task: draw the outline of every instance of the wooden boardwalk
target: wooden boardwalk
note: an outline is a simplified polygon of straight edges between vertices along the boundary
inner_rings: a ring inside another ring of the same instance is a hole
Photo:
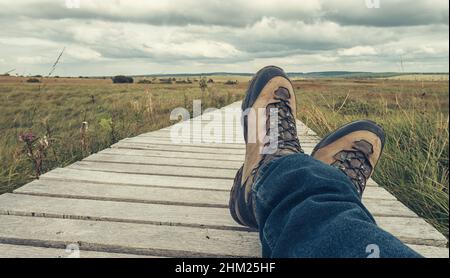
[[[164,129],[123,140],[109,148],[65,168],[56,169],[11,193],[0,195],[0,257],[67,257],[66,246],[72,243],[79,247],[81,257],[258,257],[261,253],[258,234],[236,224],[229,214],[227,207],[230,189],[235,172],[242,164],[245,151],[239,117],[226,117],[220,121],[216,116],[231,115],[230,109],[239,107],[240,103],[235,103],[220,110],[203,115],[201,123],[198,118]],[[364,196],[364,201],[380,225],[426,257],[449,257],[445,237],[403,205],[393,196],[371,180]],[[188,134],[177,136],[177,140],[195,139],[194,142],[171,142],[171,132],[187,126],[201,126],[206,133],[216,127],[215,135],[220,136],[221,129],[226,143],[201,143],[200,139],[207,138],[197,131],[192,137]],[[302,123],[298,122],[300,141],[306,152],[310,152],[319,139],[315,134]]]

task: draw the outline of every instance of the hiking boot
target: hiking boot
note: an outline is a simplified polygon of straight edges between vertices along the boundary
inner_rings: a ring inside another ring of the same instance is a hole
[[[257,229],[258,225],[255,214],[255,206],[252,195],[252,187],[258,179],[262,168],[270,162],[286,155],[303,152],[300,145],[297,135],[295,115],[296,115],[296,103],[294,91],[290,81],[282,69],[270,65],[260,70],[252,80],[242,105],[243,117],[244,138],[246,143],[246,153],[244,165],[237,172],[231,192],[229,205],[231,214],[235,221],[245,226]]]
[[[381,155],[384,146],[385,136],[383,129],[374,122],[366,120],[362,120],[348,124],[338,129],[324,138],[314,149],[311,156],[316,159],[339,169],[345,173],[350,178],[361,198],[367,182],[373,173],[376,165]]]

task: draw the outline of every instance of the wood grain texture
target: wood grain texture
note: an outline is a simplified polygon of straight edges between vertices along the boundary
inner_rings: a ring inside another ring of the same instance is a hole
[[[128,253],[137,255],[177,257],[259,257],[261,252],[257,233],[176,226],[142,224],[53,218],[0,215],[0,243],[11,244],[33,245],[39,247],[65,248],[69,243],[78,243],[81,250],[101,252]]]

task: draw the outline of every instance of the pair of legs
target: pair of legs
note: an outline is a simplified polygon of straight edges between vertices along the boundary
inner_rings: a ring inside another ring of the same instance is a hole
[[[327,136],[316,146],[311,156],[304,155],[297,134],[295,122],[296,106],[294,90],[286,74],[278,67],[266,67],[258,72],[252,81],[242,107],[244,111],[244,132],[246,143],[246,154],[245,163],[236,176],[230,198],[230,211],[237,223],[259,229],[264,257],[339,257],[354,258],[377,257],[421,257],[393,236],[377,226],[373,217],[360,201],[368,179],[372,174],[383,149],[384,141],[384,133],[381,127],[370,121],[360,121],[348,124]]]

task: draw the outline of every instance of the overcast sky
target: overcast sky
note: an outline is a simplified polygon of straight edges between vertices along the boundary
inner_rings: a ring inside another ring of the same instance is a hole
[[[338,70],[363,71],[448,72],[449,62],[449,12],[447,0],[380,0],[378,5],[376,0],[144,0],[0,0],[0,73],[13,69],[19,74],[47,74],[60,51],[65,47],[65,51],[54,75],[108,75],[119,74],[190,73],[223,71],[234,72],[253,72],[264,65],[273,64],[284,67],[288,71],[299,71],[304,72]]]

